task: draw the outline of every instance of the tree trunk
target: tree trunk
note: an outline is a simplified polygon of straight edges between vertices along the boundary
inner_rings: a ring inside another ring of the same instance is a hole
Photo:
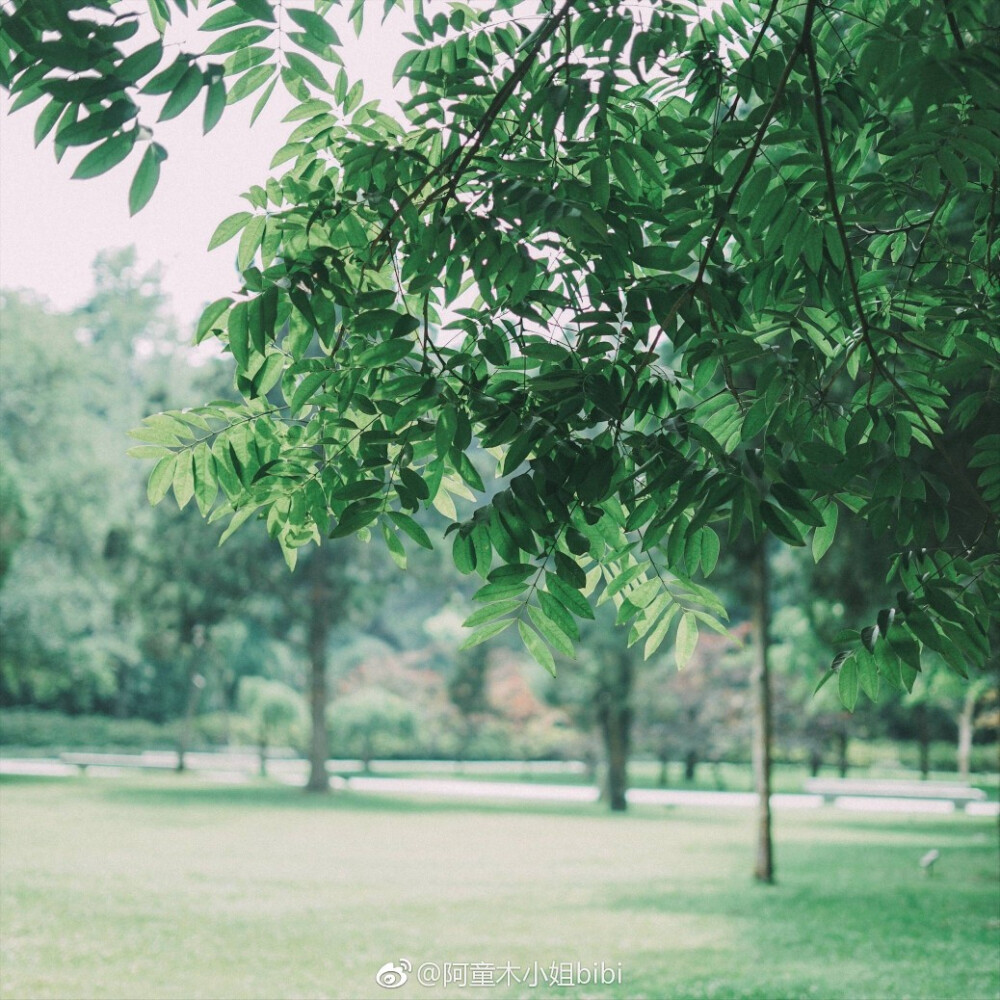
[[[612,811],[625,811],[627,807],[626,794],[628,785],[627,778],[628,748],[628,726],[626,718],[627,710],[623,711],[617,706],[611,706],[603,713],[602,730],[605,745],[607,765],[606,777],[608,802]]]
[[[969,683],[957,722],[958,727],[957,767],[960,780],[967,783],[970,779],[971,771],[971,755],[973,740],[974,723],[976,706],[985,686],[980,683]]]
[[[927,709],[922,702],[916,707],[919,751],[919,767],[921,779],[928,780],[930,771],[930,733]]]
[[[690,783],[695,780],[698,757],[697,753],[693,750],[688,750],[685,756],[684,763],[684,778],[685,782]]]
[[[754,877],[760,883],[773,884],[775,874],[773,856],[771,810],[770,804],[771,780],[772,706],[768,657],[770,608],[769,603],[769,575],[765,536],[756,546],[753,556],[753,574],[754,588],[752,618],[752,627],[754,639],[754,659],[751,680],[754,710],[752,745],[752,756],[757,802],[757,838]]]
[[[601,697],[599,716],[606,757],[606,793],[611,811],[624,811],[628,808],[626,796],[628,784],[627,770],[630,748],[630,735],[632,715],[629,703],[631,694],[632,678],[631,663],[627,655],[621,654],[611,668],[613,673]]]
[[[329,742],[326,715],[328,697],[327,684],[327,647],[330,624],[330,610],[328,606],[325,576],[326,548],[321,546],[314,554],[310,563],[311,585],[309,593],[310,611],[308,630],[308,652],[310,668],[309,685],[309,698],[311,725],[309,760],[309,774],[305,790],[312,792],[328,792],[330,787],[326,764],[329,753]]]
[[[814,748],[810,752],[809,762],[810,774],[812,778],[818,777],[823,763],[823,759],[822,754],[819,750]]]
[[[181,772],[186,771],[186,754],[190,744],[193,721],[205,682],[204,678],[198,673],[192,669],[189,673],[188,694],[183,725],[178,747],[176,771]]]
[[[262,739],[259,744],[259,777],[263,778],[267,778],[267,744],[266,739]]]
[[[840,729],[837,734],[838,766],[838,773],[840,778],[843,779],[847,777],[849,768],[848,761],[848,750],[849,736],[845,724],[844,728]]]
[[[658,779],[658,788],[666,788],[668,785],[668,767],[670,758],[666,752],[660,754],[659,760],[660,765]]]

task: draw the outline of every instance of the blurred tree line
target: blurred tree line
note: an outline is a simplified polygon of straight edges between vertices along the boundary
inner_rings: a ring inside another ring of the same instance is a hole
[[[126,456],[126,432],[148,414],[199,400],[234,398],[231,359],[193,353],[169,313],[156,273],[141,272],[132,250],[105,253],[95,262],[93,297],[74,313],[58,313],[30,295],[5,291],[0,299],[4,359],[0,396],[0,704],[6,745],[56,745],[75,741],[65,717],[87,718],[76,730],[83,742],[146,745],[168,738],[174,745],[243,743],[261,750],[288,745],[319,760],[329,755],[370,760],[385,757],[581,758],[600,770],[611,807],[624,808],[627,761],[636,753],[658,760],[664,783],[672,763],[683,780],[696,781],[699,769],[749,758],[752,641],[747,635],[754,587],[746,553],[726,553],[716,575],[735,624],[728,637],[705,635],[686,669],[678,671],[668,651],[645,663],[639,643],[629,649],[605,607],[583,638],[577,663],[564,662],[556,680],[524,662],[521,650],[500,640],[461,650],[472,587],[436,549],[410,556],[412,573],[399,574],[383,548],[350,539],[308,554],[292,575],[261,524],[218,545],[220,529],[203,521],[191,496],[183,510],[148,506],[143,466]],[[849,524],[818,567],[803,551],[777,547],[770,553],[771,669],[782,678],[773,688],[776,757],[847,769],[849,761],[931,767],[956,766],[967,775],[975,744],[994,744],[998,712],[994,675],[963,684],[941,663],[909,695],[890,690],[849,716],[831,690],[812,697],[836,635],[890,599],[870,570],[879,542]],[[851,747],[860,738],[881,741],[877,759]],[[93,720],[130,720],[116,729]],[[432,534],[440,529],[430,517],[421,523]]]

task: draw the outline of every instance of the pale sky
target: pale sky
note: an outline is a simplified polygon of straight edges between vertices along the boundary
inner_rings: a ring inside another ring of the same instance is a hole
[[[268,177],[270,159],[297,123],[283,124],[280,117],[294,104],[278,85],[267,108],[251,129],[249,119],[257,94],[227,109],[221,121],[208,136],[201,135],[202,96],[178,119],[155,126],[155,138],[168,148],[169,158],[162,166],[160,182],[150,203],[133,219],[128,214],[128,190],[140,157],[136,153],[109,173],[90,180],[70,180],[81,152],[68,151],[61,164],[56,164],[50,136],[35,150],[32,134],[39,105],[31,105],[9,116],[6,93],[0,99],[0,284],[7,289],[30,288],[41,294],[62,310],[84,303],[92,290],[91,265],[99,250],[136,245],[142,265],[162,264],[164,288],[171,297],[173,313],[187,326],[195,321],[203,305],[238,288],[235,266],[235,241],[208,253],[206,245],[220,220],[247,207],[239,194]],[[392,68],[409,45],[394,27],[380,28],[375,17],[359,43],[349,28],[337,25],[351,80],[364,73],[367,98],[390,98]],[[158,111],[162,97],[152,106]]]

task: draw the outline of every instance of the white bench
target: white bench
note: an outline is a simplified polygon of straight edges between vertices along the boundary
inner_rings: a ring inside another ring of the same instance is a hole
[[[76,766],[84,773],[88,767],[138,768],[145,769],[176,769],[176,754],[173,760],[151,757],[144,754],[73,753],[62,753],[59,758],[64,764]]]
[[[805,792],[823,796],[825,803],[830,804],[840,798],[888,798],[950,801],[957,809],[970,803],[983,802],[987,797],[983,790],[957,783],[922,781],[816,778],[805,781]]]

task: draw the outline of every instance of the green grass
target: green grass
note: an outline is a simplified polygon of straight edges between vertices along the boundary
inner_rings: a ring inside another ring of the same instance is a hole
[[[321,801],[299,791],[265,784],[225,788],[165,773],[136,779],[16,780],[2,783],[0,901],[3,935],[0,993],[4,998],[574,997],[609,998],[933,998],[993,1000],[1000,989],[997,955],[1000,922],[996,824],[963,816],[893,818],[822,811],[777,816],[779,886],[761,889],[750,882],[752,816],[741,811],[644,809],[613,817],[593,807],[475,807],[340,794]],[[382,964],[405,957],[414,962],[483,962],[527,967],[562,962],[621,964],[623,983],[607,987],[423,989],[414,980],[396,991],[379,990],[373,975]],[[923,877],[916,861],[932,846],[942,853],[933,877]]]

